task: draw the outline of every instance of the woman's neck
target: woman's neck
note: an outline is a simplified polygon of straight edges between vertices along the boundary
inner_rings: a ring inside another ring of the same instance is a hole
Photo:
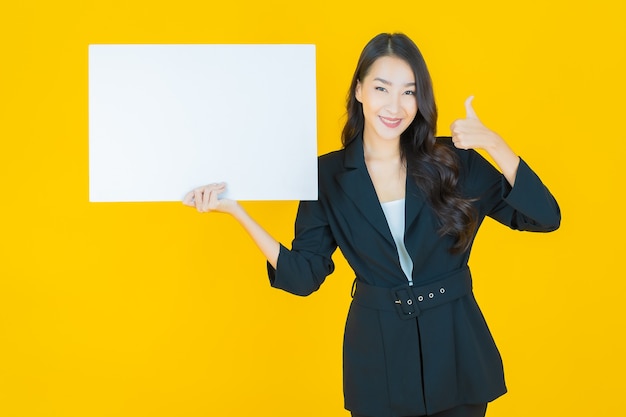
[[[364,136],[363,143],[364,141],[364,156],[366,161],[401,161],[401,156],[399,144],[399,138],[396,140],[368,140],[367,136]]]
[[[378,198],[381,203],[398,200],[405,197],[406,179],[406,168],[401,156],[399,145],[399,140],[382,140],[368,141],[364,136],[364,154],[365,164]]]

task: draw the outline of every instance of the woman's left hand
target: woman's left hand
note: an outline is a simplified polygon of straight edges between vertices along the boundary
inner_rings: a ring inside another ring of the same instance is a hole
[[[472,101],[474,97],[470,96],[465,102],[466,114],[466,118],[457,120],[451,124],[452,141],[455,147],[466,150],[471,149],[483,149],[489,154],[512,187],[514,184],[520,159],[499,135],[485,126],[479,119],[472,106]]]
[[[504,142],[502,138],[496,133],[488,128],[481,122],[472,106],[472,101],[474,97],[471,96],[465,100],[466,118],[457,120],[453,122],[450,128],[452,135],[452,139],[455,147],[466,150],[471,149],[483,149],[488,151],[496,147],[501,146]]]

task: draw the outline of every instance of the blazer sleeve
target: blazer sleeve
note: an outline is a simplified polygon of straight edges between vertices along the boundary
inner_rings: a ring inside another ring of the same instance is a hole
[[[267,263],[269,279],[272,286],[297,295],[306,296],[319,289],[327,276],[333,272],[334,264],[331,258],[337,246],[328,222],[327,217],[320,201],[301,201],[299,206],[295,224],[295,235],[291,251],[281,244],[276,269]]]
[[[517,230],[541,232],[549,232],[559,228],[561,219],[560,208],[554,197],[540,179],[521,157],[513,188],[505,178],[495,167],[476,152],[472,150],[468,153],[468,163],[466,167],[469,196],[478,198],[481,215],[486,215],[511,228]]]

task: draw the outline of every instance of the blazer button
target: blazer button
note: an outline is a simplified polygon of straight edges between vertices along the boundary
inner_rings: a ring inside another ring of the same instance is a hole
[[[425,298],[421,295],[417,297],[417,300],[420,302],[422,302],[424,299]]]
[[[432,292],[428,294],[428,296],[431,300],[434,296],[434,295]]]
[[[443,288],[439,288],[441,289],[439,290],[441,294],[444,294],[445,292],[445,288],[441,287]]]

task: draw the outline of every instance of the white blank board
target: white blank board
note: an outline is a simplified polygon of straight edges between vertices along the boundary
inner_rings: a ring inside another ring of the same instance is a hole
[[[228,185],[227,197],[242,200],[317,200],[316,90],[315,45],[89,45],[89,194],[91,202],[180,201],[189,190],[208,183],[225,181]]]

